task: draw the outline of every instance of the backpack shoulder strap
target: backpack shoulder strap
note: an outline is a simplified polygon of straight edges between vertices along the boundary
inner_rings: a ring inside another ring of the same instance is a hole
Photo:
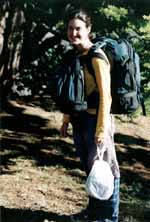
[[[104,47],[105,43],[98,42],[94,44],[89,51],[86,57],[86,63],[88,71],[94,76],[95,79],[94,70],[92,66],[92,58],[97,57],[95,58],[99,58],[103,60],[109,65],[110,63],[108,57],[104,51],[101,49]]]
[[[88,53],[88,57],[89,56],[93,57],[91,58],[95,57],[99,58],[103,60],[107,63],[109,64],[109,62],[106,54],[103,49],[103,47],[107,44],[104,42],[98,42],[94,44],[91,48]]]

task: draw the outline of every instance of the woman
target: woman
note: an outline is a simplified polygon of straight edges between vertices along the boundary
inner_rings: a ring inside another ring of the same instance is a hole
[[[64,114],[62,126],[60,130],[61,136],[66,137],[69,122],[71,122],[73,129],[73,136],[76,149],[87,176],[91,169],[95,158],[97,154],[97,147],[105,147],[106,149],[104,157],[111,167],[113,174],[115,178],[114,185],[114,190],[113,194],[110,199],[105,201],[101,201],[97,199],[89,197],[89,203],[84,215],[82,217],[87,216],[91,222],[109,221],[118,222],[119,200],[119,180],[120,174],[114,146],[114,127],[113,118],[110,113],[111,105],[110,73],[110,65],[104,52],[100,48],[100,52],[104,55],[106,59],[104,60],[96,57],[92,58],[92,65],[95,74],[95,78],[90,74],[85,62],[83,69],[85,81],[86,91],[86,95],[89,96],[96,90],[100,91],[99,92],[99,100],[98,109],[88,107],[87,111],[76,114],[72,114],[70,115]],[[87,13],[81,9],[79,10],[75,10],[70,13],[68,17],[67,24],[67,36],[71,44],[72,44],[78,55],[80,54],[81,57],[86,55],[92,46],[93,44],[90,38],[91,28],[91,20]]]

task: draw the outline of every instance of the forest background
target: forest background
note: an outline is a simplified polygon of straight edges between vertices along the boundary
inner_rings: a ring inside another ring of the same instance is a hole
[[[127,116],[121,115],[115,117],[116,125],[115,144],[121,172],[121,179],[120,196],[121,200],[120,211],[120,222],[150,222],[150,167],[149,163],[150,151],[150,135],[149,131],[150,121],[150,40],[150,7],[149,0],[45,0],[0,0],[0,106],[1,110],[0,117],[0,133],[1,139],[0,162],[1,181],[0,186],[0,221],[5,222],[71,222],[70,215],[77,213],[87,205],[87,197],[85,191],[85,177],[73,144],[71,127],[67,139],[60,139],[59,132],[62,115],[56,108],[51,98],[49,89],[52,75],[54,70],[69,46],[66,37],[66,32],[63,21],[66,8],[73,4],[76,8],[83,6],[92,14],[93,24],[92,30],[94,35],[129,38],[140,57],[141,79],[141,87],[146,107],[147,116],[143,116],[141,107],[132,115]]]

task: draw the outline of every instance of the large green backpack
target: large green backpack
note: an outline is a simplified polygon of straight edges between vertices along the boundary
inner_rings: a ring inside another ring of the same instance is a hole
[[[141,91],[141,86],[140,81],[141,83],[140,68],[140,60],[138,54],[134,50],[130,43],[124,39],[115,40],[110,38],[103,37],[95,40],[95,44],[93,46],[90,50],[88,54],[86,63],[89,71],[95,77],[91,60],[93,57],[97,57],[107,61],[105,56],[99,52],[99,48],[103,49],[108,59],[113,66],[111,70],[111,85],[112,103],[111,112],[114,114],[128,114],[132,113],[138,109],[140,103],[142,106],[143,114],[146,115],[144,103],[143,98]],[[94,96],[90,95],[91,99],[88,97],[88,102],[89,106],[93,105],[98,103],[98,96],[94,91]],[[96,98],[97,102],[93,100]]]

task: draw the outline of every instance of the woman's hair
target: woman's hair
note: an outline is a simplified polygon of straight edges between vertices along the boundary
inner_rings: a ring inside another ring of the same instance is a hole
[[[90,27],[92,26],[91,22],[91,18],[90,16],[84,9],[80,8],[81,9],[70,9],[70,10],[68,9],[66,14],[65,17],[65,21],[67,26],[69,22],[71,19],[79,19],[83,21],[84,23],[85,21],[86,27]]]

